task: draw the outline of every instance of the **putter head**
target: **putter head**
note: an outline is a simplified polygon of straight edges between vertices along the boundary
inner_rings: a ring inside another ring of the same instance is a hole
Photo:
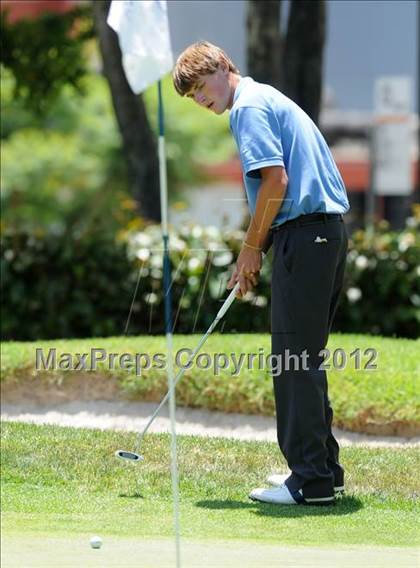
[[[140,455],[133,452],[123,450],[119,450],[115,452],[115,456],[121,459],[128,460],[134,463],[135,462],[142,461],[144,458]]]

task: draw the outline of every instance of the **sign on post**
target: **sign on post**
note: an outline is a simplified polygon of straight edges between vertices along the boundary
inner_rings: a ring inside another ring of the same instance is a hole
[[[403,76],[380,77],[375,83],[374,104],[373,149],[372,163],[373,173],[373,190],[376,195],[392,195],[401,196],[411,194],[412,189],[411,170],[411,152],[410,125],[409,121],[412,89],[411,78]]]

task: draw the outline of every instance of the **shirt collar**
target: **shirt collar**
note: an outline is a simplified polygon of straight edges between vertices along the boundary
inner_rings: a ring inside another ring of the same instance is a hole
[[[241,78],[235,90],[234,95],[232,107],[234,105],[240,94],[244,88],[252,82],[254,82],[252,78],[248,76]]]

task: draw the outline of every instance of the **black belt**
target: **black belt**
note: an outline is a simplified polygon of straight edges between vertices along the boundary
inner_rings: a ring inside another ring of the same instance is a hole
[[[305,225],[315,224],[321,222],[326,223],[332,221],[342,220],[343,218],[341,214],[325,213],[314,213],[300,216],[296,218],[275,226],[270,229],[273,233],[281,229],[288,227],[295,227]]]

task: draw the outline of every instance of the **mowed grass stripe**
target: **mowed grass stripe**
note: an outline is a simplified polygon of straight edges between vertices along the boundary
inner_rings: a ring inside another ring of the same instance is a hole
[[[351,447],[342,449],[342,461],[346,471],[346,496],[329,508],[258,505],[248,500],[247,496],[251,488],[263,484],[265,475],[275,470],[287,471],[276,444],[183,436],[179,438],[179,455],[182,531],[184,538],[242,539],[253,541],[316,545],[351,544],[414,546],[419,542],[418,519],[418,472],[420,468],[420,456],[417,448],[392,449]],[[133,449],[137,437],[131,433],[77,429],[6,422],[2,426],[2,493],[3,529],[7,535],[23,532],[50,535],[96,533],[103,535],[166,537],[172,534],[172,509],[168,435],[148,435],[141,450],[146,460],[138,465],[126,464],[113,456],[116,449]]]

